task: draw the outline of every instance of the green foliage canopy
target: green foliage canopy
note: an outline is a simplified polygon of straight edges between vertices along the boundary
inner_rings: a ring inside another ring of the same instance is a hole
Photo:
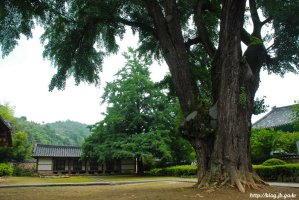
[[[0,5],[0,44],[3,56],[8,55],[17,44],[18,40],[23,33],[28,39],[35,24],[41,25],[45,30],[41,39],[45,46],[44,57],[49,58],[57,69],[57,73],[53,78],[50,85],[50,90],[56,88],[61,89],[65,88],[65,81],[70,75],[74,75],[77,85],[82,81],[94,83],[99,83],[98,71],[101,71],[104,57],[119,50],[119,44],[116,38],[123,38],[127,26],[131,28],[134,34],[138,33],[139,39],[139,53],[158,59],[162,59],[162,51],[152,17],[148,12],[145,1],[132,0],[128,1],[110,0],[93,1],[73,0],[65,0],[37,1],[33,0],[15,1],[3,0]],[[242,41],[249,46],[252,40],[250,38],[258,38],[261,44],[265,46],[268,54],[267,58],[263,65],[271,72],[281,74],[290,71],[294,72],[298,69],[299,49],[298,36],[299,32],[297,15],[299,8],[298,0],[289,1],[279,0],[257,0],[250,9],[261,9],[266,20],[260,23],[260,26],[269,25],[274,30],[266,32],[265,37],[259,39],[261,27],[256,27],[252,34],[243,29]],[[177,6],[180,13],[181,27],[188,51],[195,76],[203,93],[210,93],[211,85],[210,81],[211,61],[206,51],[206,42],[199,35],[203,33],[196,30],[196,17],[202,17],[204,30],[214,46],[218,44],[218,31],[221,1],[208,1],[203,8],[204,12],[197,13],[195,7],[199,5],[197,0],[190,1],[178,1]],[[157,4],[163,8],[164,4],[158,0]],[[246,16],[247,24],[249,23],[250,18]]]
[[[115,76],[115,80],[107,84],[102,98],[104,102],[108,104],[107,111],[104,120],[96,124],[92,130],[92,134],[88,137],[83,145],[84,158],[92,158],[100,162],[106,161],[111,159],[130,158],[141,158],[145,161],[155,159],[160,159],[166,161],[173,161],[172,156],[171,145],[179,140],[183,143],[183,139],[175,136],[172,132],[175,132],[174,127],[177,105],[177,101],[168,101],[167,96],[160,91],[150,79],[150,74],[147,67],[152,63],[149,59],[142,57],[137,57],[137,53],[133,49],[129,49],[128,53],[123,54],[127,61],[125,67],[119,70]],[[183,153],[190,152],[190,146]]]
[[[6,104],[0,105],[0,116],[7,121],[11,122],[15,121],[14,112],[14,108],[8,103],[4,103]]]

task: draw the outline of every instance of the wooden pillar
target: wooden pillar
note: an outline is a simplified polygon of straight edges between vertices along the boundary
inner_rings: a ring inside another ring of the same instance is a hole
[[[102,171],[104,175],[106,172],[106,165],[107,164],[103,163],[102,168],[103,170]]]
[[[72,173],[71,172],[71,159],[69,158],[67,159],[68,165],[68,174]]]
[[[36,173],[38,173],[38,168],[39,162],[39,158],[37,158],[36,163]]]

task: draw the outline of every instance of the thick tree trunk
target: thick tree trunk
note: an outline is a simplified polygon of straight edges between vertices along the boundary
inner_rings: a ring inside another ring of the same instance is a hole
[[[246,191],[244,185],[256,187],[255,181],[261,181],[252,171],[250,155],[249,137],[251,116],[253,107],[253,100],[256,89],[256,82],[248,74],[248,63],[242,58],[241,45],[241,31],[243,26],[245,5],[246,0],[222,0],[222,9],[219,48],[214,58],[216,63],[212,72],[213,92],[214,101],[217,102],[217,129],[215,135],[207,132],[210,128],[210,119],[207,108],[201,107],[199,103],[200,95],[196,83],[193,79],[187,53],[182,34],[179,15],[175,0],[165,0],[161,4],[154,0],[145,0],[148,12],[154,21],[156,34],[161,45],[164,57],[170,69],[177,96],[178,96],[185,119],[182,125],[182,131],[185,137],[190,141],[196,152],[197,158],[199,165],[198,178],[199,186],[221,186],[227,184],[236,185],[242,192]]]
[[[220,30],[219,55],[217,59],[216,69],[220,70],[220,74],[218,82],[218,89],[214,91],[219,93],[213,96],[217,97],[218,114],[217,119],[218,125],[212,154],[207,175],[201,181],[200,186],[208,185],[212,183],[218,185],[223,185],[228,183],[232,185],[236,185],[240,191],[244,192],[246,186],[256,187],[255,180],[260,181],[253,173],[251,165],[249,141],[250,119],[252,110],[251,99],[248,95],[249,93],[248,86],[250,77],[248,77],[246,61],[245,63],[242,58],[240,42],[241,40],[241,32],[243,25],[243,19],[245,7],[245,0],[224,0],[222,4],[222,18]]]
[[[210,159],[211,153],[211,148],[213,145],[213,137],[206,137],[204,138],[196,138],[193,140],[189,140],[194,149],[196,153],[196,158],[198,166],[198,169],[197,178],[199,184],[203,178],[204,178],[208,171],[208,167]]]
[[[173,84],[174,84],[176,93],[179,99],[180,105],[186,119],[182,124],[182,132],[185,138],[189,140],[196,152],[198,164],[200,162],[199,179],[200,180],[205,176],[211,152],[211,147],[213,139],[211,136],[206,134],[206,129],[209,122],[208,111],[200,107],[198,103],[200,98],[199,90],[193,77],[189,60],[189,56],[184,41],[182,33],[182,28],[180,24],[180,17],[175,0],[169,0],[163,1],[163,9],[161,4],[154,0],[145,0],[148,12],[153,19],[158,39],[162,48],[164,58],[169,67],[172,77]]]

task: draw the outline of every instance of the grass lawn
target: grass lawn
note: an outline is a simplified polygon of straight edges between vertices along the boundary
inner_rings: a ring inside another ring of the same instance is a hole
[[[7,177],[0,179],[0,185],[5,185],[24,184],[36,184],[55,183],[68,183],[87,182],[93,182],[95,181],[89,178],[90,177],[73,176],[72,177],[64,178],[60,178],[56,177],[50,178],[30,177]]]
[[[227,188],[214,191],[212,190],[201,190],[195,187],[193,183],[171,182],[151,182],[152,183],[122,185],[96,186],[75,186],[53,187],[42,187],[20,188],[0,188],[0,199],[3,200],[58,200],[62,199],[65,200],[80,200],[84,199],[93,200],[130,200],[134,199],[141,200],[183,200],[198,199],[221,200],[225,200],[238,199],[243,200],[256,199],[251,196],[253,194],[259,194],[261,195],[265,193],[273,195],[283,194],[284,195],[296,195],[298,198],[299,192],[299,188],[293,188],[271,187],[266,187],[262,189],[253,191],[246,191],[246,193],[241,193],[235,189],[231,188]],[[296,198],[287,198],[288,200]],[[275,198],[267,198],[271,200]]]
[[[38,177],[7,177],[0,179],[0,185],[6,185],[27,184],[37,184],[56,183],[68,183],[89,182],[111,182],[132,181],[152,180],[171,179],[177,179],[174,177],[161,177],[139,176],[129,176],[121,175],[119,176],[71,176],[66,178],[54,177],[48,177],[44,178]]]
[[[162,177],[156,176],[142,176],[124,175],[112,175],[110,176],[90,176],[90,178],[97,180],[109,181],[113,182],[130,181],[134,181],[149,180],[153,180],[170,179],[175,179],[178,177],[172,177],[160,176]],[[194,180],[196,180],[195,178]]]

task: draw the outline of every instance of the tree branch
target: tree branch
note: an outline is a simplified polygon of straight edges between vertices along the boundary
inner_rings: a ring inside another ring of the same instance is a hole
[[[152,33],[155,38],[158,38],[156,30],[152,27],[144,23],[132,21],[126,19],[120,18],[116,18],[116,21],[128,26],[140,28],[142,30],[147,32]]]
[[[245,45],[249,46],[251,39],[250,40],[251,36],[244,28],[241,30],[241,40]]]
[[[257,10],[257,8],[255,0],[249,0],[250,11],[253,23],[256,24],[261,23]]]
[[[253,28],[254,27],[252,35],[253,35],[260,38],[261,36],[261,32],[262,24],[259,17],[257,10],[257,8],[256,1],[254,0],[249,0],[250,11],[253,24]]]
[[[213,44],[210,37],[207,27],[205,25],[204,21],[202,17],[202,10],[205,2],[198,0],[198,1],[194,9],[194,21],[197,28],[197,32],[199,37],[200,42],[202,43],[205,49],[210,57],[213,57],[216,51],[216,49]]]
[[[195,44],[197,44],[201,42],[200,38],[198,37],[195,38],[186,40],[188,41],[186,43],[185,41],[186,48],[189,49],[190,47],[191,46]]]
[[[149,14],[152,18],[154,22],[156,28],[158,39],[161,41],[159,42],[164,41],[169,39],[166,35],[165,33],[167,33],[167,28],[166,22],[164,16],[162,12],[162,8],[160,6],[156,1],[150,0],[144,0]]]
[[[274,18],[270,17],[266,19],[262,22],[261,21],[262,26],[269,22],[273,20],[273,19]]]

